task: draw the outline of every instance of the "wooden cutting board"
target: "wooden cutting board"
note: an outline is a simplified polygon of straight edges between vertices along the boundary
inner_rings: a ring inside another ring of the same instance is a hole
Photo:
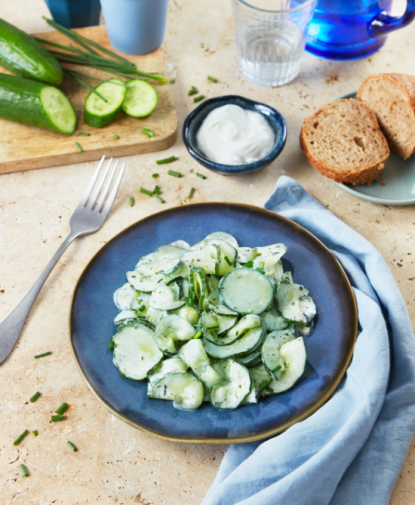
[[[155,110],[149,117],[139,119],[120,114],[120,118],[106,127],[98,129],[87,126],[83,120],[84,101],[89,91],[66,75],[60,88],[70,99],[76,111],[79,123],[76,134],[69,136],[0,119],[0,173],[6,173],[97,160],[104,154],[108,157],[117,157],[158,151],[168,148],[175,142],[177,135],[177,116],[173,105],[169,84],[152,81],[158,92],[159,100]],[[160,49],[146,56],[127,56],[128,59],[136,64],[138,69],[148,73],[157,72],[162,76],[166,75],[163,51]],[[99,26],[74,30],[115,52],[109,41],[105,26]],[[109,74],[94,69],[63,64],[69,68],[73,68],[90,75],[105,79],[113,77]],[[57,31],[38,34],[39,37],[68,45],[69,40]],[[152,139],[141,132],[143,128],[148,128],[156,134]],[[85,152],[79,152],[74,141],[79,142]],[[79,131],[91,133],[89,137],[79,135]],[[98,81],[87,81],[91,85],[96,86]],[[113,135],[119,135],[118,141]],[[6,71],[0,67],[0,71]]]

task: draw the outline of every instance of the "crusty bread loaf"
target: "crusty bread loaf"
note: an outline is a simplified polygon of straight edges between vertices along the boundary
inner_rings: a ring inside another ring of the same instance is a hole
[[[369,183],[380,178],[381,172],[389,155],[389,149],[385,138],[381,132],[374,113],[364,104],[355,100],[342,99],[328,104],[319,109],[311,116],[306,118],[302,127],[300,138],[301,146],[312,166],[318,170],[321,174],[338,182],[357,184]]]
[[[390,149],[397,155],[405,159],[415,153],[415,77],[403,74],[374,74],[365,79],[358,91],[357,98],[371,108],[376,114],[379,125],[389,144]]]

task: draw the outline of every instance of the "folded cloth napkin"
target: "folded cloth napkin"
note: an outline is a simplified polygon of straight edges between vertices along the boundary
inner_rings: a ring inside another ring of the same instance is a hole
[[[331,250],[342,264],[353,287],[358,307],[359,321],[359,334],[351,363],[344,378],[330,400],[309,418],[296,424],[280,435],[266,441],[231,446],[225,456],[213,485],[204,500],[202,505],[387,505],[396,480],[403,464],[415,430],[415,340],[403,299],[386,264],[377,250],[365,239],[346,225],[312,197],[294,180],[285,176],[280,178],[275,191],[267,202],[265,208],[291,219],[310,231]]]

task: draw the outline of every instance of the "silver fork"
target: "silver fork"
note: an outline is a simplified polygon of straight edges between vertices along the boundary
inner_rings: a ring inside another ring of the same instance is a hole
[[[4,362],[13,350],[29,313],[42,287],[53,268],[66,249],[77,237],[96,232],[103,224],[110,211],[119,188],[125,167],[125,162],[119,171],[110,193],[110,188],[118,167],[118,160],[110,170],[113,161],[112,157],[107,163],[103,170],[105,154],[101,160],[81,200],[70,219],[71,232],[59,248],[45,269],[25,297],[19,304],[0,325],[0,365]]]

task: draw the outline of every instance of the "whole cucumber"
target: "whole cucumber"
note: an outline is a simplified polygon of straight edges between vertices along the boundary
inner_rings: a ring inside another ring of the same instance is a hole
[[[77,126],[77,119],[73,106],[67,97],[56,87],[15,76],[4,74],[0,74],[0,118],[28,125],[35,126],[66,134],[73,134]]]
[[[63,71],[57,59],[34,38],[21,30],[0,18],[0,65],[14,74],[19,76],[54,85],[59,85],[63,79]]]

